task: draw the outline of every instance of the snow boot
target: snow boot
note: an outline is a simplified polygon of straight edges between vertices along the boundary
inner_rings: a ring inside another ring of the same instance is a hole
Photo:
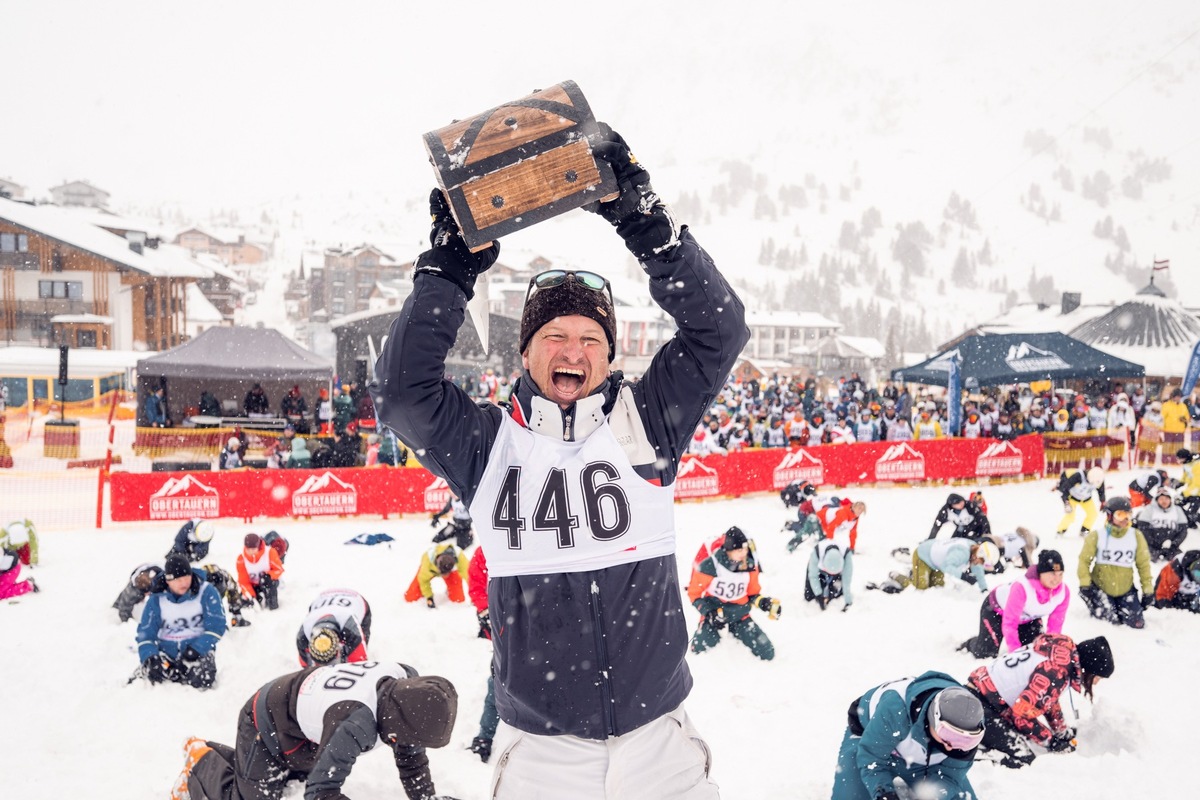
[[[190,737],[184,742],[185,762],[184,767],[177,779],[170,795],[170,800],[190,800],[190,793],[188,789],[188,780],[193,769],[198,761],[212,749],[205,740],[198,737]]]
[[[231,615],[230,624],[231,627],[240,627],[242,628],[251,626],[251,622],[238,614]]]
[[[486,764],[490,759],[492,744],[492,739],[480,737],[475,737],[468,749],[479,756],[482,762]]]

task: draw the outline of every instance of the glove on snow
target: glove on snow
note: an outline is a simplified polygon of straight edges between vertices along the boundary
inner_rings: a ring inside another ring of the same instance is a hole
[[[479,625],[478,638],[490,639],[490,614],[488,610],[478,612],[477,617]]]
[[[1141,606],[1143,610],[1148,609],[1155,603],[1155,595],[1148,593],[1144,593],[1141,597]]]
[[[165,678],[162,658],[158,654],[147,658],[143,663],[146,673],[146,677],[153,685],[162,682]]]
[[[719,608],[708,612],[705,616],[705,621],[714,628],[718,630],[722,629],[726,626],[727,622],[722,609]]]
[[[781,603],[777,600],[773,598],[764,596],[760,596],[756,602],[760,610],[767,611],[771,620],[778,619],[782,611]]]
[[[627,247],[639,261],[644,261],[677,245],[679,241],[679,227],[669,209],[653,190],[648,173],[632,154],[625,140],[605,123],[599,123],[599,132],[590,138],[594,157],[604,160],[612,166],[618,183],[619,197],[607,203],[596,202],[585,205],[584,209],[598,214],[615,226]]]
[[[491,267],[498,258],[499,242],[493,242],[491,246],[477,253],[470,252],[451,213],[444,195],[440,189],[435,188],[430,195],[431,230],[430,235],[431,248],[418,256],[413,274],[426,273],[436,275],[452,282],[459,286],[470,300],[474,294],[474,287],[477,277]]]
[[[426,607],[430,609],[435,609],[435,602],[433,597],[426,598]]]
[[[1073,752],[1076,748],[1076,741],[1073,737],[1066,735],[1066,731],[1054,735],[1047,743],[1046,747],[1048,751],[1057,753],[1062,752],[1066,753]]]

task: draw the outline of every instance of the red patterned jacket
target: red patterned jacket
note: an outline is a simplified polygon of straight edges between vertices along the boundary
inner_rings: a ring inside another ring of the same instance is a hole
[[[1066,688],[1080,689],[1077,676],[1082,674],[1075,645],[1071,638],[1061,634],[1041,634],[1029,645],[998,658],[990,665],[977,668],[968,678],[968,682],[994,711],[1017,731],[1038,744],[1044,745],[1054,733],[1067,728],[1059,701],[1062,691]]]

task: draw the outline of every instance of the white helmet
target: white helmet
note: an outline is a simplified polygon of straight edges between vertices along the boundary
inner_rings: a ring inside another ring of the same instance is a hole
[[[18,521],[9,524],[5,529],[6,534],[8,541],[12,546],[17,547],[23,546],[29,542],[29,532],[25,523]]]
[[[1103,485],[1105,478],[1105,470],[1101,467],[1098,466],[1090,468],[1087,472],[1086,477],[1088,483],[1095,487],[1099,487]]]
[[[193,539],[198,542],[210,542],[215,532],[215,527],[213,523],[208,520],[201,519],[193,521],[193,526],[191,534]]]
[[[978,545],[976,553],[976,557],[982,559],[984,570],[992,570],[1000,561],[1000,552],[997,546],[988,540]]]
[[[227,446],[230,449],[239,449],[241,445],[241,442],[239,438],[235,436],[233,436],[228,439]]]

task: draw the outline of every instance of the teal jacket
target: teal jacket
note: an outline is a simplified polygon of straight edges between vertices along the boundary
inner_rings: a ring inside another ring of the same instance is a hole
[[[929,671],[914,678],[906,678],[883,684],[868,691],[852,707],[851,734],[856,730],[852,720],[855,715],[862,730],[854,756],[858,775],[871,797],[892,788],[894,777],[901,777],[911,788],[920,783],[935,785],[937,792],[936,797],[952,800],[973,800],[976,796],[967,776],[975,752],[949,754],[931,741],[927,728],[927,714],[932,697],[941,689],[962,685],[945,673]]]

